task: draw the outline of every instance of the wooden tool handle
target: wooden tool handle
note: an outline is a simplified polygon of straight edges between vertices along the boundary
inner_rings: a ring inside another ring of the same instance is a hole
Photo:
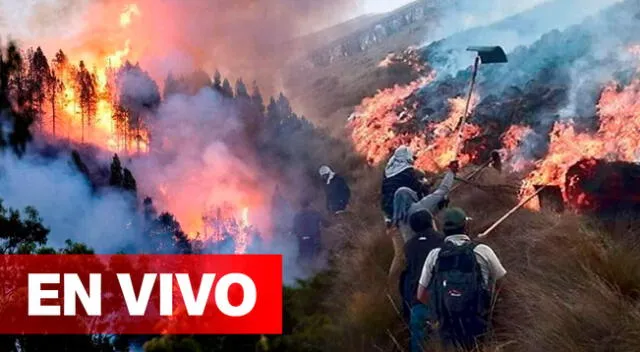
[[[522,201],[503,216],[498,220],[490,227],[482,233],[478,235],[478,238],[483,238],[485,237],[498,226],[510,216],[532,199],[540,193],[546,186],[542,186],[534,193]]]

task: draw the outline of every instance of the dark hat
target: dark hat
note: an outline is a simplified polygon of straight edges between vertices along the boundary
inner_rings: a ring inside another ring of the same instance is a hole
[[[430,228],[433,228],[433,219],[431,214],[428,210],[424,209],[415,212],[409,216],[409,224],[412,230],[417,233],[420,233]]]
[[[460,229],[464,228],[465,225],[468,218],[463,210],[459,208],[450,208],[445,210],[443,217],[443,229],[444,231]]]

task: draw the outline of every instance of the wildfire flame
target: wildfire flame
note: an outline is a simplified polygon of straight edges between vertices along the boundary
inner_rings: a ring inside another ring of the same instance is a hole
[[[638,162],[640,158],[640,80],[636,79],[623,89],[616,83],[612,83],[605,87],[599,99],[598,107],[600,124],[596,133],[577,132],[571,123],[556,123],[552,130],[548,153],[545,158],[535,163],[536,169],[527,176],[523,183],[520,197],[525,197],[533,192],[534,185],[553,185],[558,186],[562,189],[565,200],[567,199],[566,188],[566,174],[569,168],[582,159],[602,159],[612,161]],[[568,180],[573,183],[578,180]],[[530,206],[536,208],[536,203]]]
[[[511,171],[518,172],[524,171],[525,169],[530,163],[518,150],[521,145],[521,141],[529,134],[534,131],[528,126],[518,125],[511,125],[502,136],[501,141],[503,148],[501,151],[501,157],[505,164],[509,165]]]
[[[205,242],[222,243],[226,241],[233,244],[233,251],[236,253],[246,253],[250,240],[256,236],[255,230],[249,220],[249,207],[243,207],[240,211],[234,206],[226,202],[222,207],[218,207],[207,215],[202,217],[204,228],[203,234]],[[194,237],[192,232],[192,238],[198,238],[197,233]]]
[[[404,86],[397,86],[379,91],[375,96],[366,98],[360,104],[350,118],[351,137],[357,151],[365,156],[370,164],[377,164],[385,160],[394,149],[401,145],[407,145],[415,152],[416,166],[429,171],[439,171],[455,158],[458,139],[456,128],[464,112],[466,100],[460,97],[449,100],[450,110],[449,116],[441,122],[429,122],[420,132],[416,133],[413,127],[410,132],[401,132],[401,126],[416,123],[415,118],[409,111],[405,110],[399,113],[397,111],[404,103],[407,98],[419,89],[433,80],[434,75],[432,74]],[[477,126],[467,123],[462,128],[462,143],[479,135],[480,130]],[[460,153],[457,158],[462,166],[467,164],[473,159],[473,155]],[[471,103],[471,109],[478,99],[474,96]]]
[[[99,54],[87,55],[83,59],[81,64],[72,57],[56,56],[52,61],[52,73],[56,76],[49,103],[43,104],[39,131],[59,139],[66,139],[74,142],[89,143],[113,152],[144,152],[148,151],[149,133],[143,128],[132,129],[128,113],[115,109],[118,94],[115,82],[115,74],[128,58],[131,50],[131,40],[126,39],[120,49],[110,53],[100,49]],[[141,12],[136,4],[126,5],[120,16],[120,27],[125,28],[131,23],[133,15],[140,16]]]
[[[133,51],[131,38],[134,21],[144,15],[137,3],[132,3],[123,7],[119,13],[114,13],[105,21],[113,21],[114,26],[110,28],[113,36],[101,40],[79,45],[63,56],[59,54],[50,60],[52,71],[58,81],[50,102],[43,106],[38,132],[56,139],[92,145],[118,154],[146,154],[149,150],[150,134],[146,127],[119,105],[118,72],[127,62],[139,58],[140,51]],[[219,160],[215,167],[184,171],[179,177],[163,180],[157,186],[144,190],[164,209],[174,214],[189,237],[211,243],[231,238],[235,248],[230,249],[240,254],[245,252],[255,229],[249,218],[249,208],[258,208],[266,202],[258,192],[252,190],[240,195],[230,195],[235,191],[221,192],[228,185],[219,185],[212,180],[218,180]],[[81,84],[88,82],[92,94],[89,99]],[[226,200],[241,197],[237,204],[221,204]]]

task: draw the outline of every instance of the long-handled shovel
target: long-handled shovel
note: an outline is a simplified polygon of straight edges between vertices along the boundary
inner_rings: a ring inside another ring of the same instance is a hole
[[[474,62],[472,76],[465,107],[464,113],[457,126],[456,125],[457,133],[457,140],[455,145],[456,157],[454,160],[457,158],[462,140],[462,130],[467,119],[471,99],[476,81],[478,69],[480,64],[505,63],[507,62],[507,57],[503,49],[499,46],[474,46],[467,48],[467,51],[473,51],[478,52]]]

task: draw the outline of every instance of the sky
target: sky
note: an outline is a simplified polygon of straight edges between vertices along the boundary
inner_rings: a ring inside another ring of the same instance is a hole
[[[91,8],[90,4],[114,2],[107,0],[0,0],[0,33],[8,34],[14,39],[29,41],[36,38],[53,36],[64,37],[72,36],[85,26],[85,11]],[[405,5],[415,0],[345,0],[337,2],[344,5],[344,11],[337,11],[324,16],[322,26],[330,25],[365,14],[387,12]],[[182,0],[186,2],[207,2],[210,0]],[[212,0],[213,3],[223,3],[227,0]],[[130,3],[135,3],[135,0],[131,0]],[[320,4],[324,1],[316,1]],[[329,7],[332,11],[335,7]],[[154,0],[161,2],[165,0]],[[261,0],[251,0],[256,2]]]
[[[294,38],[365,14],[388,11],[407,4],[412,0],[159,0],[0,0],[0,45],[10,39],[16,41],[21,48],[40,46],[48,57],[61,48],[75,62],[81,59],[90,66],[104,64],[105,58],[122,52],[121,58],[140,63],[157,80],[163,81],[169,71],[181,76],[201,67],[211,74],[217,68],[226,76],[235,77],[239,75],[259,80],[262,85],[274,85],[274,82],[263,82],[279,67],[271,67],[276,63],[285,62],[288,58],[286,53],[272,49]],[[125,24],[122,20],[122,13],[133,6],[137,9],[129,14]],[[271,64],[265,63],[264,56],[269,55]]]

